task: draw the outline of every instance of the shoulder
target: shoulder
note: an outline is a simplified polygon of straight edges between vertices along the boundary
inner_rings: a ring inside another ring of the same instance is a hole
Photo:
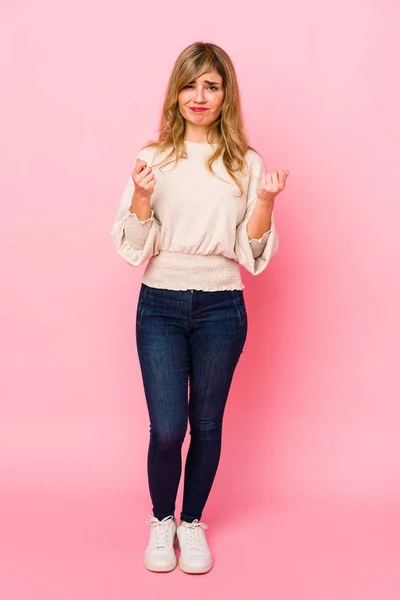
[[[136,154],[136,158],[138,158],[142,160],[144,160],[148,163],[152,162],[155,156],[157,150],[155,146],[145,146],[140,149]]]
[[[161,150],[160,145],[156,143],[154,144],[143,147],[137,152],[136,157],[141,159],[147,162],[148,166],[153,167],[158,167],[164,160],[170,156],[171,148],[168,147],[167,149]]]
[[[251,148],[248,148],[246,152],[245,157],[247,164],[251,167],[258,167],[263,164],[263,160],[261,156],[258,152]]]
[[[247,164],[249,168],[249,173],[250,177],[255,176],[259,176],[261,172],[265,169],[264,162],[260,154],[253,149],[248,148],[245,155],[245,159]]]

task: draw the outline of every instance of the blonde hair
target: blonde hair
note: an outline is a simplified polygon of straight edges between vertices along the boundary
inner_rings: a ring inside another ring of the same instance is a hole
[[[227,172],[238,186],[242,195],[243,189],[240,179],[235,173],[244,173],[247,169],[245,155],[248,149],[254,150],[248,143],[244,128],[239,87],[235,69],[230,57],[223,49],[212,43],[195,42],[184,49],[176,60],[170,76],[165,96],[159,127],[159,139],[148,143],[146,147],[154,147],[158,152],[162,152],[172,147],[171,151],[160,164],[166,165],[187,157],[184,139],[186,123],[179,110],[178,95],[185,86],[206,72],[215,69],[222,78],[224,97],[220,114],[216,120],[210,125],[207,138],[209,142],[212,138],[215,131],[218,135],[219,141],[215,150],[207,160],[207,169],[216,176],[211,166],[221,155]]]

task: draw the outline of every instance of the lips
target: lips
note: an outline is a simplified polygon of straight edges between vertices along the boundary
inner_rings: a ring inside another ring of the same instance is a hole
[[[194,112],[204,112],[208,110],[207,108],[192,107],[188,107]]]

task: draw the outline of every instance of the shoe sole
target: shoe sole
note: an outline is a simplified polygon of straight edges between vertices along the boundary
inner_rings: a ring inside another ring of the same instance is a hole
[[[211,563],[205,566],[193,566],[187,565],[181,561],[180,562],[180,559],[178,563],[181,570],[187,573],[194,574],[201,574],[206,573],[211,570],[213,564]]]
[[[211,570],[213,566],[213,562],[206,564],[208,565],[202,566],[193,566],[187,565],[180,560],[182,559],[179,559],[178,564],[181,570],[187,573],[194,574],[201,574],[206,573]],[[180,547],[178,537],[177,539],[177,545],[180,551]]]
[[[171,564],[159,566],[153,565],[144,560],[144,564],[147,569],[154,572],[169,572],[175,569],[177,565],[177,560],[175,559]]]

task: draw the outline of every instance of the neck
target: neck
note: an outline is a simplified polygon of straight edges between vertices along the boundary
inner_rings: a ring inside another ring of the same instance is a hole
[[[187,122],[184,136],[184,140],[186,141],[198,143],[208,143],[207,134],[208,136],[208,129],[203,127],[193,127]],[[217,133],[214,133],[212,139],[209,141],[213,144],[218,144],[219,139]]]

